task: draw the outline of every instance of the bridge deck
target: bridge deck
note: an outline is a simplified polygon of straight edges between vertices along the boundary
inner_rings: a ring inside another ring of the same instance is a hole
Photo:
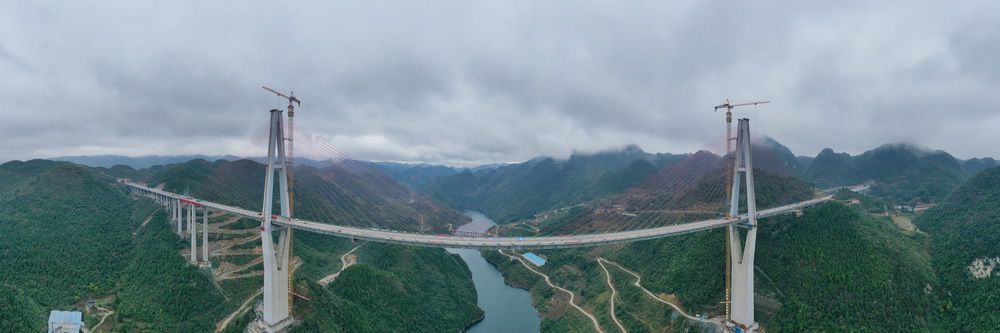
[[[613,244],[653,239],[711,229],[746,222],[748,217],[744,214],[737,217],[698,221],[675,225],[640,230],[613,232],[615,233],[533,237],[475,237],[417,234],[385,230],[367,229],[322,223],[278,216],[271,221],[276,225],[352,239],[430,247],[485,249],[546,249],[580,247]],[[129,187],[194,203],[216,210],[252,219],[261,219],[261,212],[196,199],[132,183],[125,182]],[[757,212],[758,218],[765,217],[798,210],[830,200],[832,195],[811,200],[763,210]]]

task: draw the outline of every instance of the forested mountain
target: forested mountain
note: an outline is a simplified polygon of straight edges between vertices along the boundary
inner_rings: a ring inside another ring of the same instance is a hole
[[[439,332],[460,331],[475,320],[482,317],[483,311],[476,305],[477,295],[471,280],[471,273],[463,261],[456,256],[446,254],[442,249],[403,246],[387,244],[369,243],[358,249],[359,264],[348,267],[328,288],[311,282],[300,291],[313,300],[309,303],[297,302],[302,311],[309,313],[301,326],[295,328],[292,332]]]
[[[754,167],[777,173],[796,176],[802,173],[805,169],[797,157],[785,146],[768,136],[764,136],[759,141],[752,145],[752,156],[754,156]]]
[[[974,175],[985,169],[993,167],[998,166],[998,164],[996,160],[990,157],[985,158],[974,158],[966,160],[961,162],[962,168],[970,175]]]
[[[831,148],[826,148],[821,151],[811,162],[808,168],[804,171],[802,175],[804,179],[810,181],[823,188],[857,184],[853,157],[846,153],[836,153]]]
[[[448,176],[460,172],[460,170],[455,168],[437,165],[421,164],[408,164],[385,162],[369,162],[373,165],[397,181],[415,188],[423,186],[439,177]]]
[[[209,156],[208,155],[174,155],[168,156],[152,155],[135,157],[118,155],[101,155],[79,156],[65,156],[50,158],[50,160],[57,161],[63,161],[95,167],[111,168],[118,165],[124,165],[136,169],[151,168],[158,165],[180,164],[195,159],[215,160],[222,159],[233,160],[238,158],[231,156]]]
[[[662,165],[674,162],[683,156],[664,154],[648,154],[636,146],[628,146],[623,149],[592,154],[575,154],[565,160],[557,160],[553,158],[536,158],[523,163],[483,170],[476,172],[466,171],[447,177],[442,177],[423,187],[422,190],[466,208],[482,211],[498,221],[510,221],[529,217],[536,213],[556,206],[574,204],[570,200],[579,192],[607,173],[619,170],[639,159]]]
[[[339,255],[357,245],[346,239],[297,231],[293,251],[303,259],[303,265],[296,274],[296,291],[314,301],[294,300],[294,307],[304,323],[292,331],[316,332],[395,331],[459,331],[483,315],[476,305],[476,292],[465,264],[456,256],[437,248],[417,248],[375,243],[364,244],[357,253],[358,264],[345,271],[329,286],[316,285],[317,280],[339,267]],[[164,184],[164,189],[250,209],[260,209],[265,170],[264,165],[248,160],[210,162],[203,160],[191,160],[153,176],[151,184]],[[351,172],[338,165],[319,167],[301,165],[296,168],[296,216],[304,218],[320,217],[323,213],[309,210],[321,206],[347,215],[359,207],[342,207],[343,202],[327,202],[330,189],[320,189],[328,177],[338,178],[335,190],[366,198],[362,204],[385,207],[394,205],[398,198],[376,189],[370,175]]]
[[[948,322],[950,331],[995,331],[1000,329],[1000,277],[1000,247],[1000,193],[1000,167],[993,167],[982,171],[953,192],[942,202],[913,221],[916,226],[927,232],[931,240],[931,261],[940,280],[945,297],[943,307],[953,319]]]
[[[45,160],[13,161],[0,166],[0,258],[0,321],[4,332],[35,332],[43,329],[49,309],[78,310],[85,299],[105,299],[116,312],[101,327],[126,332],[207,332],[261,286],[260,276],[214,282],[211,273],[188,264],[182,253],[189,243],[172,232],[163,208],[146,199],[132,199],[111,175],[139,174],[169,190],[212,197],[222,202],[259,209],[261,178],[265,168],[255,161],[193,160],[175,166],[136,170],[122,165],[108,169]],[[422,329],[426,331],[460,331],[483,314],[475,304],[476,296],[468,270],[459,258],[440,249],[420,249],[369,243],[358,252],[358,265],[325,288],[314,282],[339,268],[339,255],[357,245],[349,240],[301,232],[296,235],[295,252],[304,261],[296,276],[296,285],[304,294],[333,295],[311,303],[297,298],[295,305],[304,324],[299,330],[352,332],[369,328],[386,331]],[[351,281],[381,281],[388,284],[369,288],[389,288],[373,295],[352,285]],[[236,331],[251,318],[243,315],[229,327]],[[92,329],[101,318],[85,315],[85,320]],[[410,319],[400,320],[399,313],[411,313]]]
[[[805,210],[803,216],[784,215],[761,220],[757,246],[757,289],[768,305],[757,314],[771,332],[828,331],[989,331],[1000,328],[1000,269],[1000,235],[1000,168],[992,158],[958,161],[949,154],[906,145],[885,145],[856,157],[826,149],[812,159],[797,158],[777,142],[762,139],[754,148],[759,206],[773,206],[812,198],[816,188],[792,176],[798,175],[820,187],[875,181],[871,196],[841,192],[835,202]],[[259,210],[264,167],[255,161],[199,160],[141,169],[123,165],[94,168],[49,160],[13,161],[0,165],[0,314],[0,325],[9,331],[39,331],[49,309],[74,310],[82,300],[114,296],[115,315],[107,320],[116,331],[208,331],[259,287],[260,279],[214,285],[211,274],[187,264],[181,253],[188,243],[179,240],[167,223],[167,214],[150,201],[131,199],[113,178],[129,178],[226,204]],[[295,291],[312,300],[294,299],[301,332],[408,331],[459,331],[481,316],[468,270],[460,259],[441,250],[367,243],[357,249],[358,262],[327,287],[315,282],[340,267],[339,255],[362,243],[298,231],[294,247],[303,264],[296,272]],[[434,166],[371,163],[398,180],[457,206],[483,211],[501,223],[533,219],[535,213],[604,199],[691,155],[649,154],[633,146],[594,154],[576,154],[565,160],[538,158],[519,164],[463,170]],[[675,298],[692,313],[722,313],[725,235],[718,230],[608,247],[538,252],[550,260],[540,270],[552,277],[553,282],[576,292],[580,305],[590,309],[609,326],[607,278],[596,261],[599,256],[617,262],[643,276],[643,285],[656,293]],[[486,253],[514,283],[534,290],[545,331],[571,331],[591,327],[587,319],[559,306],[558,293],[499,253]],[[670,309],[621,289],[620,316],[632,331],[686,328],[666,319]],[[375,204],[388,207],[401,198],[375,192],[367,175],[328,165],[299,165],[295,176],[302,181],[334,176]],[[900,231],[883,212],[888,204],[938,200],[939,204],[916,219],[917,231]],[[719,174],[694,185],[681,198],[691,202],[720,199],[698,191],[723,180]],[[303,208],[327,198],[305,185],[295,193]],[[231,332],[254,317],[250,311],[234,320]],[[552,216],[551,224],[579,212],[579,207]],[[621,270],[611,276],[626,285],[632,280]],[[722,161],[723,157],[701,152],[701,158]],[[960,185],[975,169],[982,172]],[[253,229],[255,220],[237,223]],[[311,216],[307,207],[298,216]]]
[[[468,170],[449,176],[439,178],[422,187],[423,191],[443,200],[464,208],[482,211],[500,223],[528,218],[541,211],[580,203],[618,193],[663,168],[695,155],[691,154],[646,153],[637,146],[632,145],[619,150],[588,154],[575,154],[564,160],[549,158],[537,158],[521,163],[473,172]],[[755,168],[786,175],[794,175],[801,167],[794,155],[784,146],[770,138],[766,138],[761,142],[752,145]],[[706,158],[705,165],[722,165],[707,160],[723,161],[723,157],[702,151],[697,153]]]
[[[15,286],[4,283],[0,285],[0,326],[9,332],[38,332],[45,330],[46,311],[22,291]]]
[[[909,144],[887,144],[857,156],[851,156],[845,153],[836,153],[827,147],[813,161],[803,174],[803,178],[825,188],[835,186],[852,185],[868,182],[873,182],[872,193],[898,204],[914,204],[918,202],[934,202],[941,199],[965,180],[969,176],[958,160],[949,154],[939,150],[935,151]]]
[[[0,251],[4,269],[0,269],[0,280],[24,291],[30,297],[45,307],[67,307],[87,295],[112,290],[116,286],[115,273],[126,267],[130,240],[131,201],[123,191],[111,187],[87,168],[72,164],[35,160],[22,163],[11,162],[3,165],[6,170],[12,164],[18,164],[18,173],[12,177],[7,177],[0,202]],[[11,178],[21,178],[10,184]]]
[[[815,157],[809,156],[796,156],[796,158],[799,162],[802,168],[802,170],[800,170],[800,175],[806,171],[809,167],[813,161]]]
[[[837,196],[843,202],[832,202],[804,210],[802,217],[791,214],[761,219],[758,232],[756,285],[759,305],[757,316],[769,332],[840,331],[953,331],[968,327],[995,327],[952,322],[955,309],[949,302],[951,289],[946,290],[936,271],[928,233],[901,231],[883,212],[879,198],[845,191]],[[607,258],[641,274],[643,286],[662,297],[676,299],[691,313],[723,314],[725,309],[719,302],[724,299],[725,233],[721,229],[647,241],[597,248],[535,251],[550,260],[540,269],[560,285],[575,292],[581,305],[593,309],[607,329],[614,329],[606,312],[610,295],[602,269],[596,262],[598,257]],[[551,299],[540,310],[543,316],[543,332],[587,328],[587,320],[559,314],[550,304],[558,302],[559,293],[552,293],[546,285],[502,256],[490,255],[490,259],[500,267],[513,284],[530,288],[536,296]],[[627,291],[619,290],[618,318],[633,329],[650,331],[680,329],[687,324],[663,319],[670,310],[654,309],[655,303],[643,303],[646,296],[621,296]],[[758,170],[756,174],[759,204],[767,206],[799,201],[813,197],[812,188],[798,179]],[[635,279],[619,275],[618,288],[624,288]],[[977,315],[994,312],[995,304],[976,311]],[[980,256],[1000,257],[1000,253],[992,252]],[[992,290],[984,294],[982,300],[990,299]]]
[[[203,289],[212,286],[207,276],[188,266],[178,252],[179,244],[163,220],[166,215],[161,212],[158,222],[142,227],[144,219],[154,219],[152,206],[133,200],[110,178],[91,168],[64,162],[33,160],[25,162],[14,161],[2,165],[0,199],[0,279],[7,288],[23,291],[23,297],[15,290],[15,297],[29,316],[34,316],[36,303],[41,309],[43,318],[32,323],[29,332],[40,331],[48,311],[53,309],[72,310],[83,300],[115,295],[122,329],[138,329],[148,331],[203,331],[214,325],[212,314],[220,314],[228,304],[222,303],[220,292]],[[143,295],[160,295],[142,302]],[[18,332],[5,325],[5,331]]]

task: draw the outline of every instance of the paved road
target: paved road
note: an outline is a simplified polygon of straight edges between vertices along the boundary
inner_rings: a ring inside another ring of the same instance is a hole
[[[599,234],[535,237],[471,237],[440,235],[414,234],[382,229],[367,229],[335,225],[273,215],[271,222],[275,225],[353,239],[431,247],[486,249],[544,249],[582,247],[623,243],[652,239],[718,228],[731,225],[744,223],[748,220],[746,214],[734,217],[700,221],[647,229]],[[248,218],[261,219],[260,213],[236,207],[218,204],[147,187],[139,184],[125,183],[125,185],[137,190],[159,194],[199,204],[217,210]],[[798,210],[828,201],[832,196],[820,198],[764,210],[756,212],[758,218],[781,214]]]

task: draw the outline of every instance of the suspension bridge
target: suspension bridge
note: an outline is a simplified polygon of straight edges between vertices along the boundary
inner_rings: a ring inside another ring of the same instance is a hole
[[[357,240],[431,247],[486,249],[550,249],[606,245],[653,239],[719,228],[727,228],[731,271],[728,318],[731,324],[751,331],[759,328],[754,318],[753,264],[758,218],[796,211],[831,200],[832,195],[788,203],[758,211],[756,205],[754,176],[751,152],[749,119],[740,119],[733,151],[728,135],[714,144],[714,150],[726,146],[726,151],[701,151],[656,173],[621,193],[596,204],[586,212],[565,219],[529,235],[512,235],[496,228],[478,228],[460,213],[435,200],[411,190],[370,167],[333,148],[322,148],[347,157],[325,169],[304,166],[294,184],[289,183],[291,157],[286,155],[286,146],[293,144],[285,135],[287,127],[281,110],[272,110],[266,136],[267,156],[265,163],[263,189],[249,185],[247,191],[263,196],[262,209],[247,209],[246,205],[226,204],[222,194],[218,199],[188,196],[138,183],[124,182],[133,195],[148,197],[166,206],[177,234],[189,233],[191,242],[190,260],[192,264],[209,264],[208,215],[213,211],[261,221],[260,228],[264,270],[264,296],[261,323],[266,332],[277,332],[289,327],[295,320],[290,313],[291,230],[301,230]],[[201,261],[198,252],[197,210],[202,211],[203,233]],[[291,193],[301,205],[312,205],[310,209],[299,209],[293,218]],[[728,199],[705,198],[704,192],[720,194]],[[730,167],[722,168],[719,161],[726,161]],[[311,150],[295,148],[307,154]],[[472,227],[463,230],[456,226]]]

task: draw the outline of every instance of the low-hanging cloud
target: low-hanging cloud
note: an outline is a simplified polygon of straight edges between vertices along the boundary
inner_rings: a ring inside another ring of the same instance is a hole
[[[364,159],[467,165],[519,161],[540,155],[563,157],[575,151],[598,151],[634,143],[651,152],[689,152],[722,133],[724,115],[711,109],[725,101],[771,100],[772,104],[736,109],[736,117],[753,117],[754,131],[773,137],[801,155],[814,155],[825,147],[856,154],[888,142],[915,142],[965,158],[995,154],[983,142],[1000,142],[1000,114],[989,102],[1000,85],[1000,64],[990,58],[1000,46],[1000,4],[981,0],[950,6],[929,0],[902,4],[853,1],[826,4],[767,1],[735,3],[721,1],[639,2],[568,1],[436,2],[383,1],[335,3],[247,1],[237,4],[185,1],[157,3],[10,1],[0,4],[0,78],[0,160],[88,154],[232,154],[267,120],[267,110],[288,104],[259,86],[292,91],[304,102],[295,115],[299,126]]]

